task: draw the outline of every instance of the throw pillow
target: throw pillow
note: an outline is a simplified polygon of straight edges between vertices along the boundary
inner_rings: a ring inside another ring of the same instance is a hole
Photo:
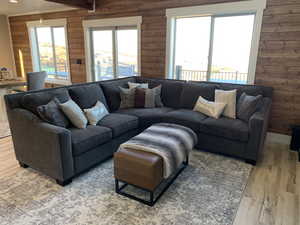
[[[48,123],[52,124],[56,126],[63,127],[65,128],[69,126],[70,122],[69,121],[59,107],[60,102],[59,101],[57,98],[55,98],[48,103],[49,104],[39,106],[37,107],[37,111],[41,119]]]
[[[247,95],[246,93],[243,93],[239,99],[238,101],[237,108],[237,118],[246,122],[248,122],[250,118],[258,109],[262,101],[263,97],[262,95],[254,96]]]
[[[119,109],[133,108],[135,105],[135,94],[136,88],[128,89],[120,87],[119,86],[120,90],[120,96],[121,100]]]
[[[226,105],[224,110],[223,113],[224,116],[234,119],[236,119],[236,100],[237,90],[226,91],[222,90],[215,90],[215,102],[220,103],[225,103]]]
[[[109,114],[109,113],[104,104],[99,101],[98,101],[95,106],[89,109],[84,109],[85,114],[89,122],[89,124],[93,125],[97,125],[98,122],[107,115]]]
[[[139,87],[140,88],[149,88],[149,87],[148,83],[136,83],[128,82],[129,88],[130,89]]]
[[[158,107],[162,107],[164,106],[162,102],[161,97],[162,85],[160,85],[152,89],[156,90],[155,91],[155,106]]]
[[[75,127],[83,129],[84,128],[86,128],[88,122],[83,112],[79,106],[72,100],[71,99],[65,103],[61,104],[60,103],[60,107],[64,113],[69,119]]]
[[[218,119],[222,113],[226,105],[225,103],[218,103],[209,101],[200,96],[199,97],[194,108],[194,111],[200,112],[208,116],[213,117],[213,118]]]
[[[149,108],[162,107],[161,96],[160,98],[161,90],[161,85],[157,87],[152,89],[146,88],[136,88],[135,97],[135,107],[138,108]]]
[[[149,89],[137,88],[135,94],[135,107],[140,108],[155,108],[155,101],[156,91],[153,89]]]

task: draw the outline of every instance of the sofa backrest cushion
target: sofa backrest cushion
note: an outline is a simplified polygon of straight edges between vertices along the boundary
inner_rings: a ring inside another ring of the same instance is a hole
[[[188,83],[184,85],[180,98],[180,107],[183,108],[189,109],[193,109],[196,103],[199,96],[201,96],[205,99],[209,101],[214,101],[215,95],[215,90],[219,88],[219,85],[212,83],[204,83],[188,82]]]
[[[245,94],[255,96],[261,95],[264,97],[272,98],[273,93],[273,89],[272,87],[268,87],[256,85],[242,85],[238,84],[222,83],[200,82],[206,84],[215,84],[219,85],[219,88],[223,90],[232,90],[237,89],[237,100],[243,93],[247,93]]]
[[[104,94],[106,98],[108,107],[110,112],[113,112],[119,109],[121,100],[120,95],[120,88],[118,87],[128,88],[128,82],[135,82],[135,77],[128,77],[130,78],[125,78],[113,80],[104,81],[100,82],[100,86],[102,87]]]
[[[25,94],[22,98],[22,103],[21,103],[24,108],[38,115],[37,108],[39,106],[48,104],[52,99],[56,97],[61,103],[63,103],[69,100],[70,98],[68,91],[66,88],[61,88],[57,89],[46,89],[42,91]]]
[[[108,106],[103,92],[102,89],[99,84],[95,83],[91,84],[85,84],[78,86],[71,87],[67,90],[69,90],[69,94],[73,101],[74,101],[78,104],[81,109],[88,109],[93,107],[98,101],[102,102],[105,106],[107,108]]]
[[[180,98],[183,87],[186,83],[185,81],[174,80],[162,79],[145,78],[141,77],[136,77],[138,83],[147,83],[149,84],[149,88],[153,88],[162,85],[162,90],[161,95],[164,106],[174,108],[180,108]]]

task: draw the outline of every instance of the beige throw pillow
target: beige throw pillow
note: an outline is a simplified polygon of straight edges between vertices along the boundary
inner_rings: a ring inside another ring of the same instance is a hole
[[[148,83],[136,83],[128,82],[129,89],[135,88],[139,87],[137,88],[145,88],[145,89],[149,88],[149,87]]]
[[[225,103],[226,105],[224,110],[223,113],[224,116],[234,119],[236,119],[236,100],[237,90],[232,90],[228,91],[222,90],[215,90],[215,102],[218,103]]]
[[[99,101],[98,101],[94,107],[88,109],[84,109],[85,114],[89,122],[89,124],[93,125],[97,125],[97,123],[107,115],[109,114],[109,113],[104,104]]]
[[[216,119],[218,119],[222,113],[226,105],[225,103],[221,103],[211,102],[207,100],[200,96],[199,97],[194,108],[194,111],[200,112],[208,116],[212,117]]]
[[[60,104],[60,107],[64,113],[72,123],[75,127],[83,129],[86,128],[88,122],[83,112],[79,106],[72,100],[71,99],[66,102],[67,103]]]

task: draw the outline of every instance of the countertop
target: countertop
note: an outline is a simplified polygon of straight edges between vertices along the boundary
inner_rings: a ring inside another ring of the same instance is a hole
[[[25,86],[27,84],[25,80],[17,79],[19,80],[15,79],[17,80],[0,80],[0,88],[8,88],[20,86]]]

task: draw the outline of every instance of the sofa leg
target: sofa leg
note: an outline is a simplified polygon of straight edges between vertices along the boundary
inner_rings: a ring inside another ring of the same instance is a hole
[[[29,166],[21,162],[19,162],[20,167],[24,168],[28,168]]]
[[[245,159],[245,162],[254,166],[255,166],[257,162],[254,160],[247,159],[246,161]]]
[[[71,183],[72,183],[72,179],[68,179],[68,180],[61,181],[57,179],[56,182],[57,184],[64,187],[65,186]]]

